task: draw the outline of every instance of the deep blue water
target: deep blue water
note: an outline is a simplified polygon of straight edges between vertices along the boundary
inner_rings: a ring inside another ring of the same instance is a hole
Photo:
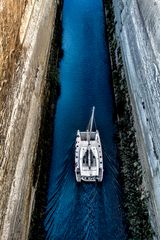
[[[47,233],[47,239],[62,240],[98,240],[127,239],[125,230],[124,219],[121,203],[121,193],[118,181],[118,162],[114,137],[115,130],[114,117],[114,107],[112,90],[110,82],[110,70],[109,55],[105,38],[105,30],[103,4],[102,0],[64,0],[62,18],[63,34],[62,47],[65,52],[60,64],[60,74],[61,94],[58,101],[55,118],[55,123],[53,153],[52,166],[51,165],[47,211],[47,216],[45,222],[45,226]],[[96,107],[95,117],[98,130],[99,130],[104,151],[104,179],[102,184],[90,183],[83,183],[77,184],[74,172],[74,143],[77,129],[85,130],[91,113],[91,109],[93,105]]]

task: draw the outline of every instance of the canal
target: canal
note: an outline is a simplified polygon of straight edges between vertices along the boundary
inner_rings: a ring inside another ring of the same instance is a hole
[[[106,42],[104,8],[102,0],[64,0],[62,15],[62,26],[63,30],[62,37],[62,42],[63,56],[59,67],[61,91],[57,104],[54,125],[53,150],[48,193],[48,203],[46,212],[45,227],[47,234],[46,239],[50,239],[59,240],[63,239],[70,240],[103,240],[127,239],[126,229],[124,222],[124,213],[122,209],[122,200],[121,191],[119,183],[119,165],[116,148],[115,139],[115,113],[111,79],[109,54]],[[75,179],[74,168],[74,145],[77,129],[85,130],[91,113],[92,105],[96,108],[95,114],[96,124],[100,134],[103,147],[104,157],[104,178],[102,183],[77,183]]]

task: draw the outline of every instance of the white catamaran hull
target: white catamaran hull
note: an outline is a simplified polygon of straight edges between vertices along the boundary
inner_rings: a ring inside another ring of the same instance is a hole
[[[96,181],[101,182],[103,179],[103,161],[102,148],[99,133],[97,129],[94,133],[94,131],[92,131],[92,126],[93,120],[94,110],[93,108],[92,115],[90,122],[90,129],[85,132],[80,132],[78,129],[77,133],[75,151],[75,173],[77,182],[81,182],[82,180],[88,182],[94,182]]]

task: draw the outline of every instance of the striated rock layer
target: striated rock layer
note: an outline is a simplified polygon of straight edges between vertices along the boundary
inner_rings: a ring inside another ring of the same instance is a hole
[[[33,202],[34,198],[35,190],[33,186],[34,160],[35,162],[37,144],[41,117],[41,112],[43,100],[43,94],[46,82],[45,77],[46,70],[55,17],[56,8],[58,1],[50,0],[30,0],[24,1],[23,10],[20,14],[19,21],[21,22],[19,32],[18,42],[21,47],[21,52],[17,54],[19,56],[13,64],[16,64],[10,80],[10,84],[5,86],[1,86],[0,101],[1,101],[0,114],[1,119],[0,126],[0,235],[2,240],[13,239],[27,239]],[[19,23],[13,17],[13,25]],[[1,12],[5,6],[5,1],[0,8]],[[7,74],[2,74],[6,77],[5,81],[8,82]],[[14,44],[14,53],[16,50],[16,44]],[[2,34],[0,40],[4,39]],[[16,11],[16,16],[19,14]]]
[[[157,0],[113,0],[114,8],[116,19],[116,29],[122,50],[124,63],[125,67],[132,106],[134,117],[139,154],[143,169],[144,183],[150,197],[149,208],[150,215],[153,227],[157,234],[158,240],[160,236],[160,143],[160,89],[159,85],[160,77],[160,52],[159,48],[160,22],[160,2]]]

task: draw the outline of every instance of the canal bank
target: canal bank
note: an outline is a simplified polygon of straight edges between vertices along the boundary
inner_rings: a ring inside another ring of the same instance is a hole
[[[33,178],[33,184],[36,190],[33,210],[31,220],[29,238],[31,240],[36,240],[38,235],[38,240],[45,239],[44,221],[47,202],[47,194],[49,175],[49,171],[51,162],[53,139],[54,116],[56,111],[56,106],[57,98],[59,97],[60,93],[59,76],[59,72],[58,68],[59,66],[59,62],[63,55],[63,51],[61,47],[62,28],[61,21],[61,16],[63,4],[63,1],[60,1],[57,5],[54,30],[52,39],[48,65],[46,77],[46,85],[44,95],[43,106],[42,111],[40,132],[36,157],[36,160],[34,166],[35,170]]]
[[[0,44],[1,60],[4,66],[0,70],[1,79],[0,88],[0,197],[0,238],[4,240],[13,239],[27,239],[28,237],[32,209],[34,201],[36,186],[33,182],[34,170],[34,166],[37,153],[37,148],[44,96],[46,81],[46,70],[48,62],[48,57],[50,49],[51,40],[53,32],[57,1],[49,0],[24,0],[19,2],[10,0],[6,1],[2,0],[0,6],[0,19],[2,20],[1,29]]]
[[[135,127],[135,123],[133,115],[133,110],[131,102],[131,98],[134,93],[130,92],[127,84],[126,77],[126,67],[123,63],[120,40],[117,35],[115,25],[116,25],[113,4],[112,6],[112,1],[104,1],[106,17],[107,27],[107,33],[108,37],[112,72],[112,78],[115,98],[117,114],[117,142],[121,165],[121,182],[123,189],[123,199],[126,216],[127,223],[128,227],[129,239],[153,239],[153,231],[151,225],[151,220],[149,216],[148,209],[150,202],[149,198],[149,194],[145,187],[144,181],[144,177],[142,169],[142,164],[139,157],[137,144],[136,137]]]

